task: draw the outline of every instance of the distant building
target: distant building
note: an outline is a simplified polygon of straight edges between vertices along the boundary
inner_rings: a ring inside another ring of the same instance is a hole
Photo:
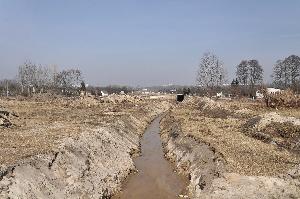
[[[283,90],[279,89],[271,88],[267,88],[267,93],[270,94],[274,94],[279,93]]]
[[[284,90],[273,88],[266,88],[267,95],[268,94],[277,94],[283,91]],[[263,93],[259,90],[257,91],[256,92],[256,98],[260,99],[264,97]]]

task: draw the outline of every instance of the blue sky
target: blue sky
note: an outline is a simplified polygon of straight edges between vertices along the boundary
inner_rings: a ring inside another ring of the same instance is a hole
[[[79,67],[83,71],[88,82],[97,85],[120,84],[144,86],[148,85],[175,84],[195,84],[195,77],[200,58],[204,52],[211,51],[219,56],[228,72],[228,78],[232,79],[235,72],[235,66],[243,59],[258,59],[265,69],[265,80],[269,80],[273,65],[276,61],[292,54],[300,55],[300,0],[212,0],[208,1],[178,0],[167,1],[159,0],[152,0],[92,1],[62,0],[58,1],[10,0],[0,0],[0,78],[13,78],[17,71],[18,66],[27,60],[46,65],[56,65],[61,69],[73,67]]]

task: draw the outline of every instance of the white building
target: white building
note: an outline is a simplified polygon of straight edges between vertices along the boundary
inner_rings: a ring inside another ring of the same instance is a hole
[[[270,94],[274,94],[279,93],[283,90],[279,89],[271,88],[267,88],[267,93]]]
[[[266,88],[267,95],[268,94],[277,94],[283,91],[284,90],[272,88]],[[260,92],[262,91],[256,91],[256,98],[260,99],[264,97],[263,93]]]

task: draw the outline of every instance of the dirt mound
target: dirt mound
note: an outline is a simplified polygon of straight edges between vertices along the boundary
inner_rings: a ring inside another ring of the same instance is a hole
[[[0,99],[5,110],[13,110],[18,112],[20,116],[10,128],[0,129],[0,198],[107,198],[120,189],[121,183],[134,168],[132,156],[138,154],[140,137],[148,123],[156,115],[169,108],[170,103],[144,99],[138,102],[135,98],[114,96],[119,103],[101,103],[99,99],[91,98],[52,98],[48,100],[38,99],[9,100]],[[9,119],[16,117],[9,114]]]
[[[196,107],[200,110],[205,117],[217,118],[221,119],[234,118],[241,118],[248,117],[249,111],[250,110],[244,109],[232,109],[232,107],[228,106],[223,103],[220,103],[209,98],[205,97],[204,98],[198,99],[198,102]]]
[[[278,114],[276,112],[272,112],[268,113],[265,114],[261,115],[260,114],[261,119],[257,125],[255,126],[260,130],[264,128],[269,124],[273,122],[281,123],[285,123],[288,122],[293,124],[294,125],[300,125],[300,119],[298,119],[294,117],[290,117],[282,116]]]
[[[162,122],[162,139],[165,144],[166,156],[173,160],[180,171],[186,173],[190,176],[190,180],[189,191],[191,198],[221,198],[225,199],[238,198],[253,198],[257,199],[262,198],[300,198],[300,190],[299,186],[300,172],[299,165],[287,172],[289,166],[299,164],[299,158],[294,154],[284,151],[278,151],[272,146],[251,138],[238,131],[238,127],[241,122],[237,119],[231,118],[227,119],[213,118],[209,118],[198,115],[199,111],[192,110],[185,106],[184,109],[174,108],[166,118]],[[256,118],[248,124],[252,129],[262,118]],[[277,174],[283,172],[282,176]],[[230,124],[231,128],[227,129]],[[199,127],[195,128],[196,124]]]
[[[161,137],[163,142],[163,146],[166,153],[166,157],[176,164],[176,167],[179,172],[189,176],[190,180],[190,183],[188,187],[190,195],[194,198],[200,197],[200,193],[207,190],[211,185],[214,178],[218,177],[223,172],[224,168],[224,161],[221,156],[221,154],[216,153],[215,149],[203,142],[199,139],[195,137],[190,135],[186,136],[182,133],[180,126],[171,115],[167,115],[162,121],[162,126]]]
[[[108,128],[100,128],[96,130],[89,130],[89,132],[83,132],[81,136],[77,139],[69,138],[65,139],[57,151],[46,155],[39,155],[23,161],[14,166],[3,171],[4,175],[1,176],[0,187],[0,198],[75,198],[79,197],[100,198],[110,197],[115,190],[119,189],[121,183],[134,168],[134,164],[130,157],[131,150],[138,151],[139,141],[139,136],[134,129],[123,129],[120,125],[118,129]],[[141,124],[132,124],[136,126]]]
[[[201,198],[210,199],[223,199],[240,198],[263,199],[276,198],[280,199],[293,198],[300,198],[300,190],[298,184],[299,182],[295,180],[287,180],[279,178],[274,177],[256,176],[244,176],[234,173],[224,173],[223,177],[214,179],[211,187],[209,192],[203,194]]]
[[[206,98],[204,100],[199,102],[198,106],[199,110],[201,110],[205,116],[215,118],[220,118],[224,119],[230,117],[228,116],[232,116],[232,111],[228,110],[221,106],[217,103],[213,101]]]
[[[263,129],[262,128],[262,132],[265,136],[266,134],[268,138],[266,141],[272,142],[278,146],[279,147],[285,148],[296,152],[300,152],[300,126],[298,125],[293,125],[293,123],[289,122],[279,123],[281,122],[273,122],[269,124]]]
[[[292,117],[288,117],[282,116],[274,112],[270,112],[272,113],[268,113],[258,116],[254,117],[248,120],[242,127],[243,132],[247,135],[267,143],[273,144],[279,147],[294,151],[300,152],[300,119]]]

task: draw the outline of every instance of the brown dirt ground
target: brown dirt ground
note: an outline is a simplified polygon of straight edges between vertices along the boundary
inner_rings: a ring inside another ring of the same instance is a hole
[[[105,100],[98,100],[88,97],[84,99],[74,98],[36,98],[0,99],[0,108],[16,113],[20,117],[9,117],[13,124],[10,128],[0,127],[0,164],[12,164],[21,159],[34,155],[51,151],[63,138],[70,137],[76,137],[81,132],[86,129],[101,125],[112,124],[121,118],[124,120],[131,114],[139,115],[143,116],[155,101],[148,99],[139,97],[123,96],[118,97],[113,96]]]
[[[276,175],[284,173],[289,169],[300,163],[300,155],[278,147],[269,143],[265,143],[262,141],[249,136],[242,132],[243,125],[250,119],[264,113],[266,113],[275,110],[266,108],[261,102],[256,102],[244,100],[238,101],[220,101],[216,102],[226,109],[225,111],[220,108],[212,106],[213,111],[205,110],[201,110],[201,98],[193,97],[178,105],[172,109],[171,114],[176,120],[180,122],[181,127],[184,134],[195,136],[204,142],[209,144],[222,154],[227,164],[227,171],[238,173],[244,175]],[[277,111],[279,114],[291,116],[299,117],[299,110],[282,109]],[[239,111],[234,113],[231,111]]]
[[[255,101],[248,99],[240,99],[238,100],[218,100],[219,103],[220,101],[223,105],[227,106],[233,110],[237,110],[246,109],[250,110],[250,113],[257,115],[275,111],[279,114],[283,116],[291,116],[296,118],[300,118],[300,108],[288,108],[280,107],[276,109],[270,107],[266,107],[265,102],[262,100],[255,100]]]

